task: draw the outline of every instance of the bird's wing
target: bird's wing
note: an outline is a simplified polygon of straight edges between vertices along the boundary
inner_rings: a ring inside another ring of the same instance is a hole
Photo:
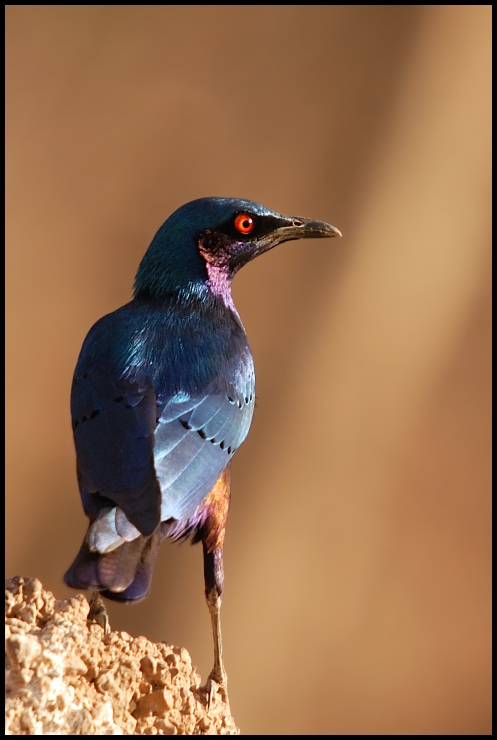
[[[92,522],[107,507],[115,504],[123,510],[130,522],[144,534],[152,533],[159,522],[170,518],[181,519],[190,516],[208,493],[248,433],[255,403],[252,361],[245,358],[246,372],[233,373],[233,382],[227,385],[227,390],[192,394],[180,391],[174,395],[157,395],[151,384],[112,379],[99,371],[82,372],[84,365],[80,363],[73,385],[71,406],[81,492],[86,513]]]
[[[92,522],[104,508],[116,504],[123,510],[130,521],[144,534],[151,534],[160,522],[160,490],[153,465],[154,433],[157,425],[156,406],[156,394],[151,384],[133,382],[126,380],[115,380],[97,369],[89,367],[85,373],[84,357],[78,364],[71,395],[71,410],[77,458],[78,476],[84,509]]]
[[[161,519],[164,521],[172,517],[178,520],[190,516],[212,488],[233,455],[248,433],[255,404],[253,374],[242,384],[234,383],[231,391],[212,393],[191,397],[184,393],[180,393],[165,402],[155,434],[154,462],[162,493]]]

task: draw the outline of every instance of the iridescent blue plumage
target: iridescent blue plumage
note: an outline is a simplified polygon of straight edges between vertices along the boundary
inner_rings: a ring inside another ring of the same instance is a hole
[[[130,601],[144,597],[149,589],[154,560],[162,538],[187,536],[203,542],[207,599],[214,620],[218,620],[223,585],[222,566],[222,545],[229,502],[229,462],[249,431],[255,403],[255,383],[253,363],[245,332],[231,297],[231,280],[242,265],[283,241],[305,237],[334,236],[340,232],[325,223],[283,216],[255,203],[237,199],[205,198],[183,205],[161,226],[140,264],[135,281],[134,300],[96,322],[85,339],[74,374],[71,405],[79,484],[84,510],[90,521],[88,534],[64,581],[75,588],[92,588],[115,600]],[[215,680],[223,679],[222,661],[216,651]]]
[[[207,494],[247,434],[254,406],[254,376],[252,360],[245,334],[237,316],[226,310],[220,298],[215,297],[198,307],[193,299],[189,308],[169,297],[160,304],[136,300],[98,321],[85,340],[75,372],[71,405],[80,484],[87,514],[92,518],[92,499],[102,506],[102,496],[122,508],[132,523],[144,534],[151,534],[162,520],[188,518]],[[162,498],[162,515],[160,520],[158,503]]]

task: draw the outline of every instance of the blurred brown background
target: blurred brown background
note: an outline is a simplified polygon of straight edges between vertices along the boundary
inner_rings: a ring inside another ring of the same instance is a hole
[[[95,319],[128,301],[135,270],[155,230],[180,204],[203,195],[246,196],[283,212],[328,220],[343,231],[343,240],[288,243],[247,267],[235,281],[234,296],[252,345],[258,380],[258,404],[251,434],[234,461],[234,492],[225,552],[227,587],[222,616],[232,712],[244,733],[490,734],[490,6],[7,6],[7,574],[35,575],[60,598],[73,594],[61,582],[87,528],[78,497],[69,413],[71,376],[83,338]],[[185,646],[205,679],[213,661],[210,626],[204,599],[200,548],[165,545],[161,551],[150,598],[135,607],[109,606],[112,627]]]

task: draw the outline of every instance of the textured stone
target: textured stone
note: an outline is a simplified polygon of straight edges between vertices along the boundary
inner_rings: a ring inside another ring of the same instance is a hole
[[[44,590],[39,580],[16,577],[6,581],[6,734],[170,735],[177,734],[239,734],[229,710],[219,694],[215,695],[211,708],[207,711],[205,691],[200,687],[200,679],[186,650],[161,643],[156,645],[142,636],[135,638],[124,632],[113,632],[105,637],[101,626],[87,623],[89,604],[82,594],[66,600],[56,600],[52,594]]]

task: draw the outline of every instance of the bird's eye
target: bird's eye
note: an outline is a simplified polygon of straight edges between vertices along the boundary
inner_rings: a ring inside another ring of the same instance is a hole
[[[235,227],[240,233],[245,234],[249,234],[253,230],[254,226],[254,221],[252,217],[246,214],[239,214],[236,218],[234,223]]]

